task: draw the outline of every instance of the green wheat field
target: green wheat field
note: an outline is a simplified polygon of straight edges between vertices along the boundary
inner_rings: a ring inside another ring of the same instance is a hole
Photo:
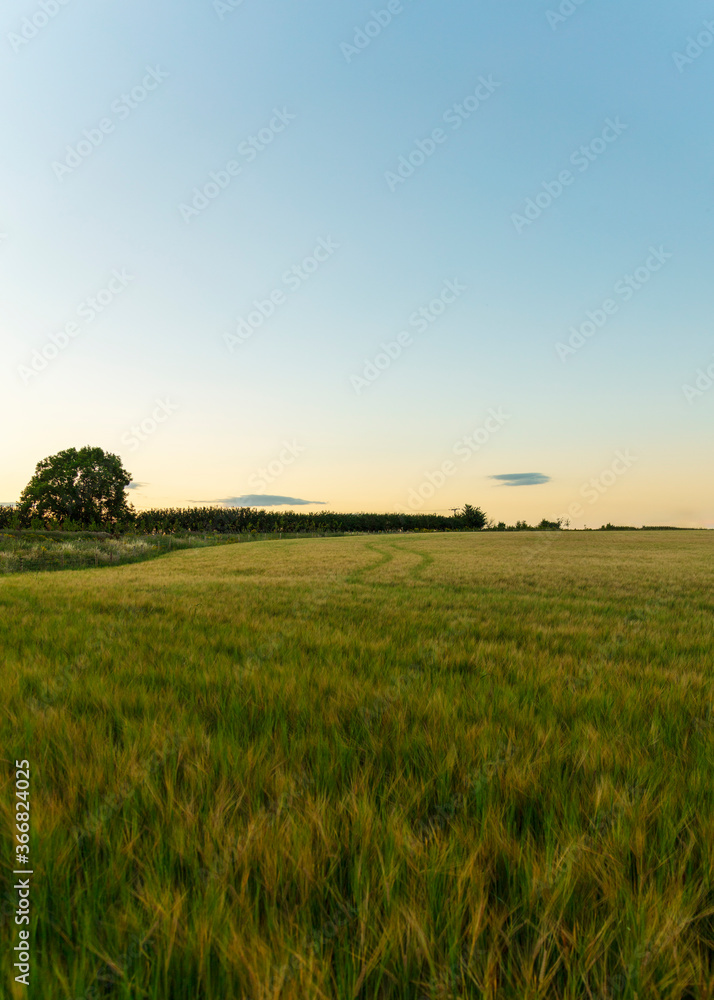
[[[13,844],[15,759],[31,761],[32,986],[15,984],[10,947],[1,949],[2,997],[179,1000],[444,1000],[452,998],[599,1000],[714,999],[714,711],[714,531],[421,534],[279,540],[169,552],[148,562],[0,576],[0,660],[5,844]],[[2,855],[0,902],[3,940],[16,937],[11,846]]]

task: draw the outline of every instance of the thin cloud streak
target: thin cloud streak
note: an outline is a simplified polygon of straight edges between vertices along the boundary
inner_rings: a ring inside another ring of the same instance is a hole
[[[284,506],[325,505],[325,501],[315,501],[290,497],[270,495],[246,495],[242,496],[224,498],[208,501],[189,501],[193,503],[221,504],[228,507],[261,507]]]
[[[541,485],[551,481],[551,477],[540,473],[517,473],[513,474],[503,474],[491,476],[489,478],[499,481],[499,485],[512,487],[519,486]]]

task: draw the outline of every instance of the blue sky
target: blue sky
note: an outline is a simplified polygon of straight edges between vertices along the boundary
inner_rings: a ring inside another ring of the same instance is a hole
[[[335,510],[439,510],[471,502],[498,520],[569,516],[574,527],[604,523],[714,525],[711,438],[714,404],[712,271],[714,12],[708,3],[535,3],[405,0],[388,3],[168,2],[7,1],[1,14],[0,113],[3,131],[0,259],[1,399],[3,427],[0,501],[15,501],[41,457],[88,443],[119,453],[139,486],[131,492],[136,506],[186,505],[199,500],[318,500]]]

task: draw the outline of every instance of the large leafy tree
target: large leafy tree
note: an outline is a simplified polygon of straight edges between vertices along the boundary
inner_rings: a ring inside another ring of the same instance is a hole
[[[130,515],[131,510],[124,491],[131,481],[118,456],[104,451],[100,448],[87,446],[78,450],[71,448],[44,459],[37,464],[34,475],[20,497],[18,512],[24,521],[36,517],[64,522],[68,520],[78,525],[113,525],[119,520]]]

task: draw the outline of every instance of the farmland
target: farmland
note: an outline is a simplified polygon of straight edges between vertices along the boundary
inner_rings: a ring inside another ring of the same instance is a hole
[[[40,571],[63,570],[110,566],[143,561],[175,549],[204,547],[218,539],[175,537],[165,538],[135,535],[114,536],[104,532],[18,531],[0,532],[0,574]]]
[[[68,572],[8,574],[0,577],[0,681],[4,694],[2,823],[12,836],[14,760],[30,760],[33,984],[29,997],[242,1000],[400,1000],[586,998],[701,1000],[714,997],[714,816],[712,676],[714,639],[714,534],[710,532],[564,532],[556,531],[290,539],[177,551],[147,562]],[[4,937],[13,936],[15,904],[11,855],[3,855],[0,909]],[[2,996],[19,996],[8,948],[2,952]]]
[[[260,533],[252,530],[239,533],[188,533],[164,535],[143,535],[136,533],[114,534],[98,531],[51,531],[15,530],[0,532],[0,574],[105,567],[145,561],[177,550],[202,548],[220,544],[234,544],[249,541],[281,538],[280,532]],[[314,536],[332,534],[328,532],[314,532]]]

